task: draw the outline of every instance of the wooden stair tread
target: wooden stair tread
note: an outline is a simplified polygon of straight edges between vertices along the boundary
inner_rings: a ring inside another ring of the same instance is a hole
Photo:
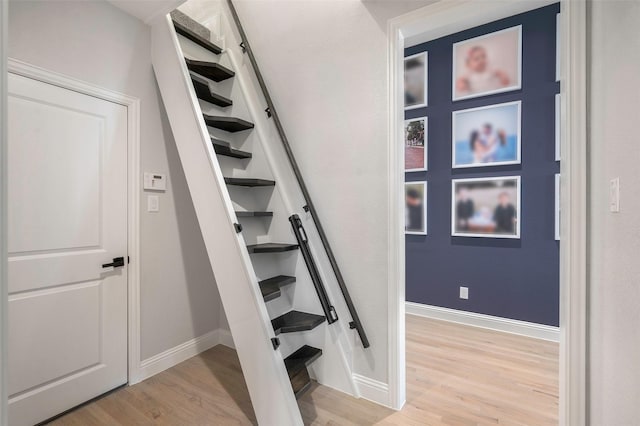
[[[253,178],[231,178],[225,177],[225,183],[228,185],[254,187],[275,186],[275,181],[265,179]]]
[[[223,107],[227,107],[233,104],[232,100],[223,96],[213,92],[208,79],[194,72],[190,72],[190,76],[196,93],[198,98],[218,106]]]
[[[304,345],[284,360],[285,364],[292,388],[297,399],[303,394],[304,394],[311,384],[311,380],[308,373],[307,367],[322,355],[322,351],[323,350],[306,345]]]
[[[293,310],[292,310],[272,320],[272,325],[276,335],[283,333],[288,333],[312,330],[327,320],[324,316]]]
[[[234,117],[216,116],[205,114],[203,114],[205,122],[209,126],[230,132],[236,132],[253,129],[255,124],[239,118]]]
[[[236,211],[236,216],[239,217],[271,217],[273,216],[273,212],[269,211]]]
[[[260,281],[259,284],[262,294],[263,298],[265,302],[278,298],[281,294],[281,288],[286,285],[293,284],[296,280],[296,278],[292,276],[279,275],[265,280]]]
[[[192,41],[197,44],[215,54],[219,54],[223,51],[221,48],[209,40],[194,32],[181,23],[173,19],[174,27],[177,33]]]
[[[277,253],[290,251],[298,249],[300,247],[296,244],[282,243],[260,243],[262,244],[248,245],[247,248],[250,253]]]
[[[217,63],[197,60],[186,58],[185,59],[187,66],[190,70],[211,80],[216,82],[220,82],[235,76],[235,72]]]
[[[229,143],[225,141],[211,137],[211,140],[215,153],[221,155],[235,158],[246,159],[252,158],[252,153],[245,151],[239,150],[231,147]]]

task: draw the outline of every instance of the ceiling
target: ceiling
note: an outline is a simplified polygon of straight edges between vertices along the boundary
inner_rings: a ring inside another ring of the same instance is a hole
[[[186,0],[106,0],[110,3],[129,14],[139,19],[148,24],[157,17],[168,13],[184,2]]]

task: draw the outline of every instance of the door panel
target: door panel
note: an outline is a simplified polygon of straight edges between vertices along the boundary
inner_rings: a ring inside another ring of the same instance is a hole
[[[9,415],[10,425],[30,425],[51,417],[127,382],[127,289],[126,268],[102,268],[102,264],[111,262],[112,258],[127,255],[127,107],[25,77],[9,73],[9,152],[8,184],[9,206]]]

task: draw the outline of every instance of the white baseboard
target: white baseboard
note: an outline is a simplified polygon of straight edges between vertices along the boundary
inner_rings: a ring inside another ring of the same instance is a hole
[[[522,321],[469,312],[410,302],[406,302],[406,313],[419,316],[458,323],[476,327],[484,328],[499,331],[550,341],[559,342],[560,335],[558,327],[543,325]]]
[[[129,384],[134,384],[142,381],[176,365],[211,348],[217,345],[222,344],[226,346],[233,347],[233,340],[229,331],[222,329],[217,329],[153,356],[142,361],[135,377],[129,379]]]
[[[391,397],[390,399],[388,384],[354,373],[352,376],[355,384],[360,395],[360,397],[387,407],[391,407]]]

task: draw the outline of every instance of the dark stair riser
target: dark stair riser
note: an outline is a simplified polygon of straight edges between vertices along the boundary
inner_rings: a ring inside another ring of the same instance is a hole
[[[225,178],[225,184],[234,186],[255,187],[266,187],[275,186],[275,181],[268,180],[264,179],[250,178]]]
[[[229,132],[238,132],[248,130],[254,129],[254,124],[249,122],[248,121],[233,117],[216,116],[205,114],[203,114],[205,122],[208,126],[220,129]]]
[[[247,249],[249,253],[280,253],[296,250],[300,247],[296,244],[280,243],[264,243],[262,244],[248,245]]]
[[[257,218],[262,217],[273,217],[273,212],[269,211],[236,211],[236,216],[240,218],[241,217],[253,217]]]
[[[231,147],[229,143],[212,137],[211,139],[214,150],[218,155],[226,156],[234,158],[243,159],[248,159],[252,158],[252,153],[245,151],[239,150]]]
[[[232,100],[225,97],[212,92],[208,81],[203,77],[193,73],[190,73],[191,78],[197,97],[202,100],[221,107],[228,107],[233,104]]]
[[[307,367],[322,355],[322,351],[319,349],[306,345],[305,345],[289,356],[284,360],[288,375],[296,398],[298,398],[311,386],[311,381]]]
[[[209,40],[206,39],[200,35],[192,31],[183,24],[173,20],[174,27],[177,33],[215,54],[220,54],[222,51],[222,49]]]
[[[217,63],[196,60],[185,58],[188,69],[207,78],[216,82],[220,82],[226,80],[235,76],[235,72]]]

